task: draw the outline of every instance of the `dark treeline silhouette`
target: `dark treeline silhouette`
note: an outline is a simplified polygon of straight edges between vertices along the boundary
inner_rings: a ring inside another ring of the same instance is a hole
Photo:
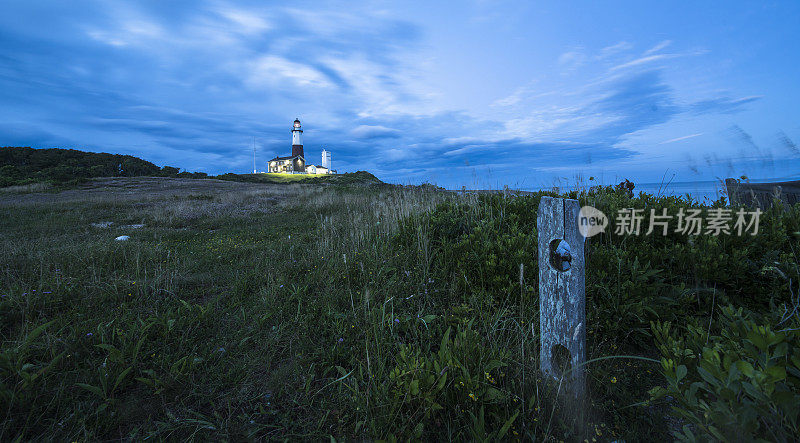
[[[0,147],[0,187],[29,184],[39,182],[50,182],[54,184],[64,184],[77,183],[90,178],[99,177],[122,177],[151,176],[193,178],[206,178],[207,174],[199,172],[181,172],[179,168],[168,166],[161,168],[152,163],[130,155],[86,152],[72,149],[36,149],[28,147]]]

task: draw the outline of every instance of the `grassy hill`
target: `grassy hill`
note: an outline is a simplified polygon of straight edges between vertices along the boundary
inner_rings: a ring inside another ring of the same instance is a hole
[[[373,175],[365,171],[332,175],[276,174],[238,174],[228,173],[212,177],[200,172],[182,172],[176,167],[165,166],[161,168],[152,163],[130,155],[85,152],[71,149],[35,149],[28,147],[0,147],[0,187],[27,185],[35,183],[45,183],[64,186],[84,182],[88,179],[100,177],[138,177],[143,176],[189,178],[215,178],[223,180],[256,183],[283,184],[287,183],[330,184],[378,184],[383,183]]]
[[[28,147],[0,147],[0,187],[45,182],[56,184],[71,184],[95,177],[125,177],[150,176],[200,178],[206,177],[205,173],[180,172],[178,168],[167,166],[160,168],[152,163],[130,155],[85,152],[80,150],[55,148],[47,149],[35,149]]]
[[[217,179],[253,183],[262,183],[281,184],[294,183],[317,184],[379,184],[384,183],[368,171],[358,171],[357,172],[340,174],[320,175],[292,174],[277,173],[263,174],[224,174],[212,177]]]
[[[404,440],[663,441],[673,439],[731,441],[795,441],[800,400],[800,319],[797,309],[800,239],[800,205],[788,210],[776,207],[762,214],[759,235],[614,235],[611,229],[589,241],[586,272],[587,388],[584,422],[576,422],[575,408],[562,402],[563,386],[539,375],[538,267],[536,217],[541,193],[460,195],[431,187],[262,185],[213,180],[114,178],[55,194],[0,197],[0,440],[80,440]],[[621,209],[711,210],[680,198],[631,194],[611,188],[567,195],[613,216]]]

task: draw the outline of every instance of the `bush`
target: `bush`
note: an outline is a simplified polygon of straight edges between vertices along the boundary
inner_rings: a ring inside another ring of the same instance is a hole
[[[497,349],[485,343],[470,323],[459,327],[454,334],[452,328],[448,328],[442,337],[438,350],[425,352],[415,346],[402,345],[396,359],[397,364],[389,374],[388,395],[392,409],[398,408],[407,423],[416,423],[414,429],[404,425],[398,430],[407,437],[421,438],[425,431],[430,439],[442,433],[440,429],[424,429],[425,424],[441,422],[447,415],[461,417],[470,429],[470,438],[481,440],[503,440],[519,413],[519,406],[502,386],[505,367],[509,365],[510,357],[508,352]]]
[[[654,399],[672,397],[676,404],[671,408],[676,416],[688,423],[674,434],[677,439],[689,441],[715,439],[723,441],[795,441],[800,432],[800,337],[800,322],[796,316],[789,321],[772,316],[762,317],[728,306],[721,310],[722,316],[713,324],[716,334],[710,335],[710,325],[705,326],[698,322],[688,325],[684,334],[672,328],[669,323],[655,323],[653,330],[662,359],[662,368],[667,381],[667,388],[656,387],[651,391]]]
[[[173,177],[178,175],[180,171],[180,169],[175,167],[168,166],[164,166],[161,170],[161,175],[167,177]]]

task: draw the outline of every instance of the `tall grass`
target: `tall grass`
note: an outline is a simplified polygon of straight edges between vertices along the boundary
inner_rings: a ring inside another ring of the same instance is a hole
[[[781,280],[759,274],[756,263],[789,262],[786,232],[798,228],[799,214],[775,215],[763,226],[772,233],[752,243],[734,239],[616,239],[609,236],[593,240],[587,282],[589,330],[589,398],[582,424],[558,396],[559,385],[538,375],[538,293],[535,220],[540,193],[523,196],[458,194],[427,187],[278,185],[262,187],[207,183],[187,189],[119,196],[115,191],[65,194],[67,200],[5,202],[0,217],[0,417],[0,439],[293,439],[536,439],[547,440],[664,439],[675,425],[664,406],[646,404],[649,389],[663,383],[658,368],[646,359],[657,355],[648,330],[653,319],[704,318],[713,307],[704,290],[715,287],[715,304],[738,299],[747,291],[777,295],[785,285]],[[572,193],[610,213],[624,205],[687,205],[679,199],[632,198],[607,190],[600,194]],[[725,254],[747,263],[730,276],[716,266]],[[701,248],[716,259],[687,263]],[[769,257],[757,257],[758,249],[776,251]],[[91,226],[98,221],[113,222],[108,228]],[[617,355],[634,355],[632,359],[606,358]],[[113,241],[125,233],[130,241]]]

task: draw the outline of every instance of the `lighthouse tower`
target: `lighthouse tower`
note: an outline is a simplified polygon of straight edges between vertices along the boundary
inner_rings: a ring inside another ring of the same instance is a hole
[[[298,118],[293,122],[292,135],[292,157],[300,156],[304,157],[302,138],[302,134],[301,123]]]
[[[332,169],[331,160],[331,152],[324,149],[323,148],[322,155],[322,167],[327,169],[330,170]]]

